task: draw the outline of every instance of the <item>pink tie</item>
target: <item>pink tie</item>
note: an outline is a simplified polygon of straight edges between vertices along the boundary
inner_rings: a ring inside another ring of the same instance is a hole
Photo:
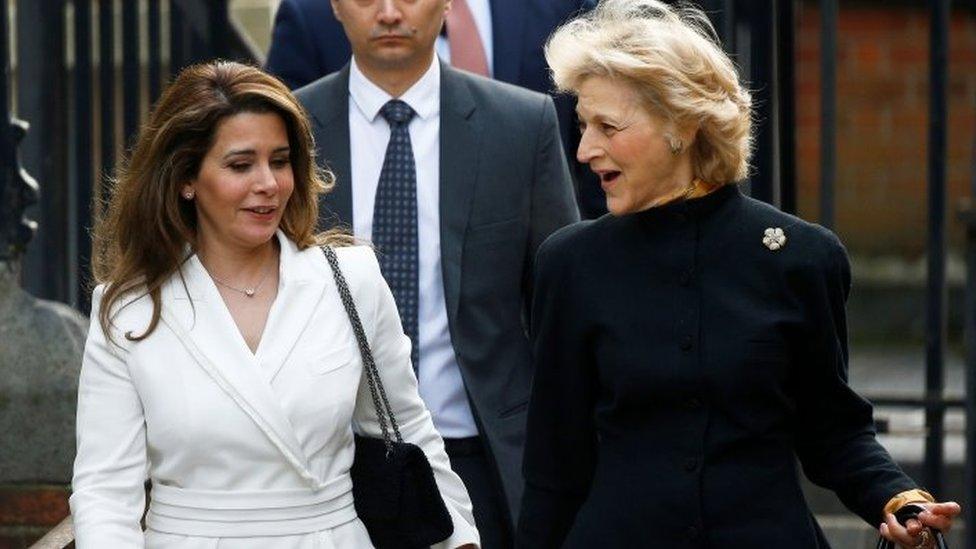
[[[447,35],[450,48],[451,64],[458,68],[484,76],[489,76],[486,55],[474,18],[465,0],[452,0],[451,8],[447,15],[446,23],[447,27]]]

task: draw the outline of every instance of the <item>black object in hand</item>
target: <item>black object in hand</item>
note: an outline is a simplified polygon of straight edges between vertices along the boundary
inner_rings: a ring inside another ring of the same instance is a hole
[[[916,504],[906,504],[899,509],[894,513],[896,520],[904,527],[909,519],[917,519],[918,515],[926,509]],[[939,549],[949,549],[945,541],[943,534],[938,530],[930,527],[928,528],[932,533],[936,543],[935,547]],[[875,549],[894,549],[894,542],[888,540],[880,535]]]

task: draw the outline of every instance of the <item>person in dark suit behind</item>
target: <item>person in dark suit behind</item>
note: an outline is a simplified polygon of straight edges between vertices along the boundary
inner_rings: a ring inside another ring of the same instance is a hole
[[[335,190],[323,200],[323,225],[348,224],[356,236],[375,243],[383,273],[391,286],[406,330],[412,339],[420,392],[444,441],[453,467],[468,487],[484,548],[509,547],[522,491],[521,459],[532,372],[525,314],[530,303],[535,249],[556,229],[578,220],[570,177],[560,143],[553,101],[545,95],[453,69],[438,60],[433,46],[451,0],[375,1],[331,0],[333,8],[352,44],[353,60],[340,70],[295,92],[312,118],[319,159],[336,174]]]
[[[657,0],[604,0],[593,12],[557,30],[545,49],[558,85],[577,94],[582,136],[578,157],[600,175],[611,215],[567,227],[550,237],[538,252],[531,336],[536,367],[524,463],[526,485],[518,531],[520,548],[722,547],[826,548],[827,544],[805,501],[798,480],[797,459],[811,481],[835,491],[849,508],[903,546],[930,547],[933,537],[922,525],[947,529],[960,508],[954,503],[936,504],[905,475],[875,438],[871,405],[848,387],[845,303],[851,280],[847,254],[835,234],[742,195],[734,183],[746,177],[750,145],[751,100],[728,57],[721,50],[705,15],[693,7],[677,10]],[[890,513],[912,500],[928,509],[904,529]]]
[[[542,93],[549,93],[554,91],[542,50],[543,44],[554,28],[577,13],[592,9],[597,0],[464,0],[472,12],[479,35],[484,37],[479,43],[485,48],[486,70],[482,72],[457,61],[450,53],[453,46],[447,36],[437,37],[437,50],[440,56],[455,66]],[[276,13],[266,70],[278,76],[292,89],[297,89],[321,77],[338,71],[348,63],[351,53],[349,42],[328,0],[283,0]],[[579,138],[572,97],[564,95],[554,95],[561,136],[572,175],[577,184],[579,206],[584,218],[593,218],[606,213],[605,200],[597,178],[583,164],[576,162],[574,154]],[[448,35],[452,21],[448,21]]]

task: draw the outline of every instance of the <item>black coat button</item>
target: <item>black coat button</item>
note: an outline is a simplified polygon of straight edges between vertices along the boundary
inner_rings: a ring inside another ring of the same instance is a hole
[[[698,468],[699,460],[693,457],[690,457],[684,460],[684,469],[689,472],[693,472]]]
[[[694,540],[699,538],[701,534],[700,529],[696,526],[690,526],[686,528],[686,535],[689,539]]]
[[[679,284],[682,286],[688,286],[692,279],[692,270],[688,269],[680,274],[679,279]]]
[[[691,336],[684,336],[681,340],[680,344],[680,348],[684,351],[688,351],[692,349],[693,344],[693,340]]]
[[[690,410],[696,410],[698,409],[703,405],[700,399],[696,397],[691,397],[686,402],[686,407]]]

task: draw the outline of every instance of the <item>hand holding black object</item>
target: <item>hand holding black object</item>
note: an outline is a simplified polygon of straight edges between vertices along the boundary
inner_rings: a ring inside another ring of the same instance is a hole
[[[896,542],[902,547],[909,548],[947,548],[943,535],[951,526],[953,520],[961,510],[959,504],[952,502],[945,503],[914,503],[905,505],[894,514],[888,514],[885,522],[880,525],[881,537],[878,542],[877,549],[883,549],[892,548]]]

